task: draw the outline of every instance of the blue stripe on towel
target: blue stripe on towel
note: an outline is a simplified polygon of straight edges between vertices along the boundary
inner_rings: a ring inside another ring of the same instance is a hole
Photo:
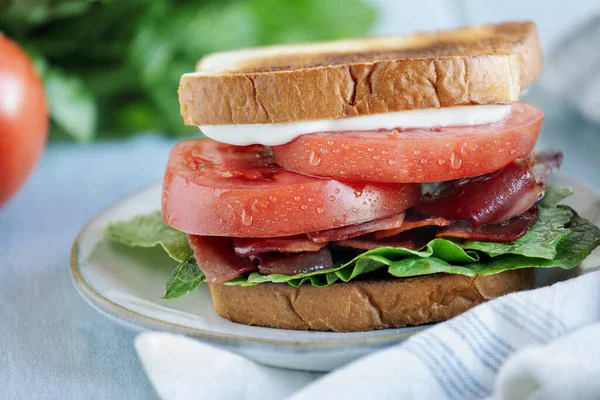
[[[438,346],[446,354],[445,358],[442,354],[439,358],[447,362],[453,361],[457,365],[452,365],[455,374],[468,382],[472,387],[467,386],[474,394],[476,398],[480,398],[483,396],[488,396],[492,392],[476,379],[471,373],[469,369],[465,366],[460,358],[448,344],[438,337],[433,334],[429,334],[429,341]]]
[[[504,319],[523,331],[527,332],[531,336],[539,342],[546,343],[546,338],[540,334],[537,330],[533,329],[529,326],[522,323],[512,314],[503,307],[501,307],[501,302],[494,302],[496,303],[491,305],[492,309],[500,316],[504,318]]]
[[[447,371],[439,366],[431,355],[423,349],[423,345],[416,343],[413,339],[403,346],[403,349],[411,353],[421,361],[435,378],[439,386],[443,391],[448,399],[461,399],[460,395],[461,391],[449,377]]]
[[[544,320],[540,321],[539,319],[535,318],[536,314],[532,313],[528,313],[523,311],[517,307],[509,303],[500,301],[498,304],[498,307],[502,307],[508,312],[516,317],[519,317],[523,324],[528,326],[531,331],[535,331],[540,338],[543,343],[547,343],[554,334],[553,327],[549,322]]]
[[[485,341],[479,341],[470,330],[466,329],[466,324],[467,320],[466,318],[462,320],[462,324],[451,322],[449,324],[449,328],[457,334],[468,345],[472,352],[479,360],[482,364],[495,373],[499,369],[500,362],[494,354],[491,354],[487,347],[484,343],[488,343]]]
[[[521,306],[528,309],[533,317],[541,321],[542,321],[552,329],[554,334],[554,338],[556,338],[565,335],[569,330],[564,322],[558,317],[554,314],[548,310],[542,307],[538,304],[533,303],[522,297],[516,296],[513,300]],[[542,313],[544,317],[541,316]]]
[[[506,357],[517,350],[513,346],[508,343],[502,338],[497,335],[480,319],[476,313],[471,313],[469,316],[474,323],[474,327],[475,326],[479,327],[481,331],[485,332],[485,334],[493,338],[493,343],[500,349],[504,349],[505,357]]]
[[[422,360],[438,381],[441,387],[445,387],[447,394],[453,398],[462,399],[476,399],[490,394],[490,391],[486,388],[477,380],[473,376],[447,344],[442,342],[440,339],[430,334],[425,334],[415,340],[411,340],[412,347],[410,351]],[[455,389],[450,393],[450,388]]]

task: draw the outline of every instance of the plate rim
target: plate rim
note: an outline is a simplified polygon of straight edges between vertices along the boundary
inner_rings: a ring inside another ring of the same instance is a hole
[[[77,291],[86,302],[110,319],[125,326],[139,330],[147,329],[171,332],[235,347],[251,345],[256,346],[278,346],[289,349],[300,350],[315,348],[321,349],[325,348],[340,349],[345,347],[364,346],[379,346],[403,340],[429,327],[430,324],[420,326],[407,332],[397,332],[371,337],[340,339],[313,339],[303,340],[291,339],[287,340],[245,336],[241,336],[236,334],[211,332],[200,328],[195,328],[154,318],[129,309],[107,298],[97,291],[90,282],[86,281],[80,270],[78,257],[80,242],[83,236],[91,227],[96,222],[101,219],[113,209],[135,197],[160,185],[160,180],[130,193],[113,202],[92,217],[79,231],[71,247],[69,261],[72,281]]]

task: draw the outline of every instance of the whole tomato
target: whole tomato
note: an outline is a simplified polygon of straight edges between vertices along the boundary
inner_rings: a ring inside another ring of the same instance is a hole
[[[31,172],[42,152],[46,142],[49,122],[47,105],[42,83],[34,68],[30,58],[19,46],[0,33],[0,206],[8,201],[13,194],[19,189]]]

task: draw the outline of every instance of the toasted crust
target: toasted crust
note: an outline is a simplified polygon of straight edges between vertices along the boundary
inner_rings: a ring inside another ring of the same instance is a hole
[[[449,319],[485,301],[508,293],[532,288],[535,276],[535,268],[527,268],[485,276],[468,277],[461,275],[439,274],[400,279],[352,281],[348,283],[336,283],[322,289],[308,284],[296,288],[286,284],[261,284],[249,287],[218,285],[209,285],[216,311],[223,317],[239,323],[285,329],[351,332],[416,325]]]
[[[347,117],[415,109],[480,104],[505,104],[517,101],[521,90],[527,87],[539,76],[541,65],[541,52],[537,30],[533,22],[514,22],[495,25],[485,25],[442,32],[350,40],[303,45],[273,46],[208,55],[199,62],[197,72],[183,75],[180,82],[179,95],[182,116],[188,125],[279,123]]]

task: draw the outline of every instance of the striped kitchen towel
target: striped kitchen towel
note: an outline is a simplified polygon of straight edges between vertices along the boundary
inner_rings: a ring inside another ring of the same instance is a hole
[[[263,366],[221,349],[189,339],[161,333],[145,333],[136,338],[136,348],[157,392],[165,400],[195,398],[201,393],[210,393],[213,399],[280,399],[290,396],[294,400],[322,399],[600,399],[600,272],[594,272],[549,287],[508,295],[481,305],[449,321],[435,325],[400,344],[377,352],[326,375],[292,371]],[[173,368],[173,359],[182,360],[179,368]],[[165,368],[164,357],[169,357],[171,367]]]
[[[600,272],[595,272],[549,287],[508,295],[481,305],[449,321],[437,325],[413,337],[402,344],[363,358],[316,381],[292,397],[294,400],[320,398],[360,399],[365,398],[390,399],[600,399]]]

